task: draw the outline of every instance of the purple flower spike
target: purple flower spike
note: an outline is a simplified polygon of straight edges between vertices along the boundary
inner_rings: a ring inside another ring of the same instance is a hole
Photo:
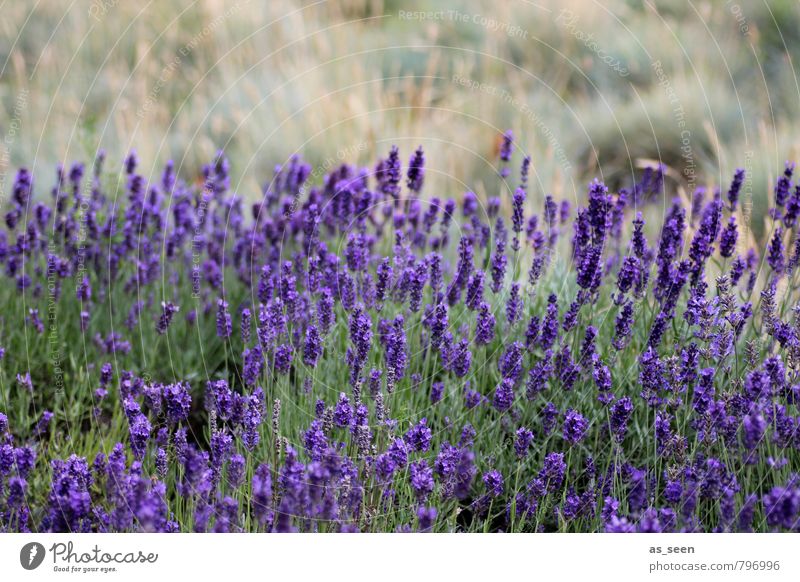
[[[569,444],[576,444],[583,440],[589,427],[588,421],[579,413],[573,409],[569,409],[566,414],[563,425],[563,437]]]

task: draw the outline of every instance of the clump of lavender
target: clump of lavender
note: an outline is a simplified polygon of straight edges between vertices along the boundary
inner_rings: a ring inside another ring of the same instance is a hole
[[[800,354],[800,297],[791,282],[798,265],[800,196],[791,163],[776,183],[767,234],[744,237],[739,199],[746,174],[738,169],[727,191],[698,187],[685,207],[663,166],[648,169],[616,191],[596,179],[572,202],[547,194],[537,215],[529,182],[530,158],[522,159],[519,183],[509,184],[516,151],[511,131],[498,142],[500,189],[488,198],[474,192],[433,198],[425,188],[425,153],[393,147],[374,170],[343,164],[318,172],[296,155],[275,170],[252,205],[230,190],[232,166],[221,152],[193,179],[179,176],[170,162],[153,182],[141,174],[135,153],[124,159],[122,197],[108,197],[105,177],[79,163],[58,169],[50,198],[35,191],[31,173],[20,169],[11,185],[0,242],[5,313],[22,313],[18,325],[0,325],[0,377],[15,379],[0,415],[0,530],[57,532],[290,531],[796,531],[800,516],[796,426],[800,393],[794,371]],[[186,318],[174,317],[186,302],[192,304]],[[233,311],[241,332],[233,335]]]

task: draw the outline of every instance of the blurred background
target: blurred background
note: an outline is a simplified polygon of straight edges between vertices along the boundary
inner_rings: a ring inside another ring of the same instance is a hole
[[[800,7],[796,1],[593,0],[471,1],[350,0],[331,2],[220,0],[126,2],[111,0],[48,2],[3,1],[0,28],[0,185],[4,197],[17,166],[32,167],[41,189],[50,187],[56,162],[91,161],[99,147],[107,150],[110,166],[117,168],[129,149],[136,148],[145,170],[156,172],[170,158],[188,179],[221,148],[231,160],[234,187],[244,196],[256,197],[275,166],[297,152],[323,170],[343,162],[371,165],[397,143],[405,160],[420,143],[427,152],[428,195],[455,195],[467,189],[491,195],[500,133],[511,127],[521,150],[533,156],[533,190],[569,197],[583,196],[588,178],[601,175],[612,187],[627,184],[644,164],[662,160],[677,191],[687,193],[699,185],[726,187],[736,166],[749,170],[743,198],[751,198],[756,230],[775,179],[786,161],[797,157],[800,98]]]

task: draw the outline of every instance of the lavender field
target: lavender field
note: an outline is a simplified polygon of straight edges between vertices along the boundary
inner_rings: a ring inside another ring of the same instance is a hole
[[[469,191],[458,200],[425,195],[425,153],[390,150],[371,167],[339,166],[311,184],[312,167],[296,156],[267,180],[257,202],[248,204],[229,188],[229,162],[221,151],[203,170],[201,181],[177,176],[171,163],[151,182],[138,173],[135,152],[118,168],[105,167],[103,158],[58,168],[52,184],[35,184],[27,170],[18,169],[2,235],[3,301],[0,439],[0,523],[4,531],[345,531],[607,531],[796,531],[800,523],[798,376],[800,317],[795,306],[799,242],[795,234],[800,198],[790,163],[773,190],[768,246],[750,247],[739,232],[744,171],[738,169],[726,190],[697,189],[690,201],[674,200],[654,224],[646,218],[671,190],[662,167],[646,168],[630,186],[612,191],[595,179],[577,205],[547,196],[541,209],[529,202],[531,159],[515,155],[512,132],[505,132],[498,152],[496,197],[482,199]]]

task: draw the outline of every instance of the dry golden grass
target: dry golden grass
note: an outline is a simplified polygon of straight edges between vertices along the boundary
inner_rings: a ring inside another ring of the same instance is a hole
[[[220,147],[229,153],[240,190],[252,193],[276,165],[297,151],[319,165],[343,161],[364,163],[396,142],[407,157],[420,142],[429,153],[429,191],[484,190],[482,178],[493,163],[498,132],[510,126],[533,159],[537,189],[576,197],[583,192],[586,176],[601,174],[614,185],[626,182],[642,159],[662,159],[690,189],[694,183],[726,184],[736,165],[752,170],[755,213],[762,211],[770,182],[796,150],[799,92],[795,66],[800,58],[796,3],[670,2],[459,1],[446,3],[381,1],[309,2],[239,0],[153,1],[143,4],[103,0],[70,2],[4,2],[0,24],[2,175],[25,163],[48,177],[55,161],[87,160],[102,146],[117,163],[134,146],[153,171],[171,157],[190,175]],[[416,10],[441,11],[424,20],[407,15]],[[690,158],[681,149],[688,134]]]

